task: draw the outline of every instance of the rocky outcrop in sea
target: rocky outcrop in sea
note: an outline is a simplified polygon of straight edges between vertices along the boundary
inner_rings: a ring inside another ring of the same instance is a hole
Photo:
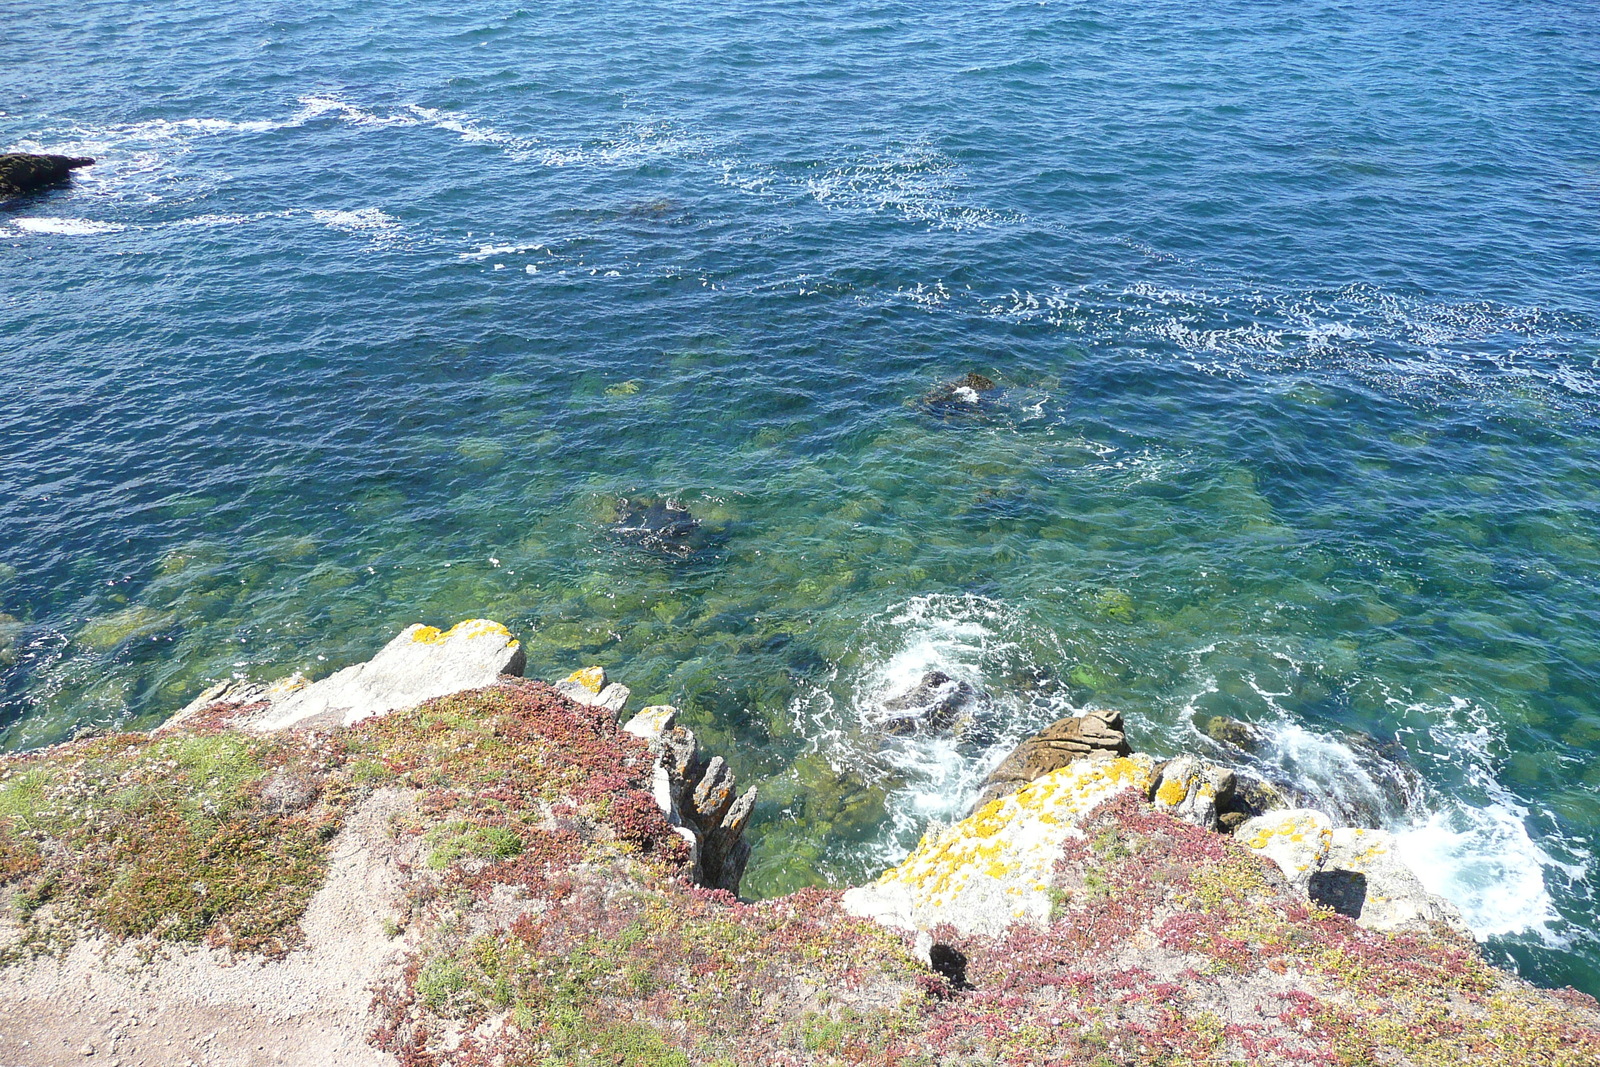
[[[73,170],[89,166],[95,163],[93,158],[46,154],[7,153],[0,155],[0,198],[25,195],[68,180]]]

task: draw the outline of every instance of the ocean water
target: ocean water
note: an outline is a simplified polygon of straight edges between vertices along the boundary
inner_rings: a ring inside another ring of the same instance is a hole
[[[1120,707],[1139,748],[1225,755],[1200,729],[1213,714],[1254,723],[1266,738],[1252,765],[1297,780],[1322,803],[1394,829],[1428,884],[1460,905],[1491,955],[1537,980],[1600,992],[1595,883],[1600,781],[1600,21],[1585,2],[928,2],[303,5],[41,0],[9,18],[0,37],[0,148],[95,155],[70,187],[0,208],[0,744],[26,749],[88,729],[153,726],[216,678],[326,672],[368,656],[404,624],[493,616],[523,634],[536,676],[601,662],[646,702],[672,702],[762,795],[747,893],[862,879],[903,854],[930,821],[959,817],[983,774],[1018,736],[1087,705]],[[878,704],[936,668],[985,689],[990,709],[956,738],[892,739],[874,726]],[[617,531],[631,507],[672,500],[701,524],[680,552]],[[927,392],[972,370],[999,383],[976,407],[925,405]]]

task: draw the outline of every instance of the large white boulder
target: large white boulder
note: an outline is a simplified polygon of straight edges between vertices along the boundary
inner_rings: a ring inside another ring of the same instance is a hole
[[[1427,931],[1441,925],[1463,936],[1472,936],[1459,911],[1449,901],[1428,892],[1412,870],[1397,855],[1394,835],[1382,830],[1333,826],[1326,814],[1310,809],[1277,811],[1246,821],[1234,832],[1237,840],[1276,863],[1290,883],[1313,901],[1352,917],[1359,925],[1382,932]]]
[[[926,931],[946,922],[963,935],[998,935],[1015,922],[1045,925],[1052,908],[1047,886],[1067,838],[1082,837],[1081,822],[1098,804],[1126,789],[1149,790],[1154,762],[1145,754],[1126,757],[1080,759],[1039,778],[1012,795],[990,801],[969,817],[939,832],[926,835],[911,856],[870,884],[845,891],[842,904],[848,912],[908,931]]]
[[[519,642],[501,623],[477,619],[462,621],[446,631],[418,624],[406,628],[370,660],[344,669],[309,685],[298,675],[270,685],[226,681],[206,691],[166,725],[177,725],[205,708],[220,704],[266,704],[238,720],[241,728],[266,733],[297,727],[349,726],[364,719],[413,706],[438,697],[491,685],[504,676],[520,676],[525,657]]]

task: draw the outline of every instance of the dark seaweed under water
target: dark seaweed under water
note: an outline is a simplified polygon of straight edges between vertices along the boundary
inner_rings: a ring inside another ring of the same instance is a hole
[[[153,725],[216,677],[326,671],[369,655],[404,624],[493,616],[525,635],[531,672],[549,677],[599,661],[646,700],[678,703],[708,743],[764,789],[748,892],[860,878],[907,849],[927,820],[954,815],[1009,739],[1088,702],[1124,709],[1137,744],[1158,754],[1207,746],[1195,724],[1226,713],[1269,732],[1267,759],[1395,829],[1431,884],[1460,903],[1494,954],[1541,981],[1600,991],[1593,870],[1600,819],[1600,473],[1600,23],[1585,3],[728,3],[291,5],[43,1],[8,19],[0,43],[0,146],[99,156],[71,187],[0,209],[0,612],[0,737],[17,749],[93,728]],[[987,739],[885,738],[866,722],[875,703],[937,668],[994,696]],[[693,544],[626,536],[624,499],[689,510]],[[1392,742],[1421,785],[1391,797],[1350,730]],[[918,403],[932,387],[976,370],[999,383],[976,409]]]

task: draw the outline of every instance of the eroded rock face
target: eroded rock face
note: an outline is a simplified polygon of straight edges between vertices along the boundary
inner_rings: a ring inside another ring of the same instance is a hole
[[[1234,833],[1237,840],[1275,862],[1292,886],[1315,902],[1328,906],[1370,929],[1388,932],[1427,932],[1439,924],[1464,937],[1472,936],[1459,911],[1448,901],[1429,893],[1395,851],[1395,837],[1386,831],[1355,827],[1335,828],[1326,814],[1312,809],[1288,809],[1248,820]]]
[[[1085,757],[1097,754],[1120,757],[1132,754],[1124,733],[1121,713],[1113,710],[1090,709],[1080,716],[1064,717],[1022,742],[985,780],[976,806],[981,807],[988,802],[1014,793],[1029,783]]]
[[[755,786],[736,794],[734,777],[722,756],[702,757],[693,731],[676,723],[677,709],[665,705],[644,708],[622,728],[647,742],[656,760],[651,793],[670,823],[689,845],[695,883],[736,895],[751,849],[744,835],[757,798]]]
[[[988,703],[988,696],[967,682],[938,671],[930,671],[910,690],[886,700],[881,704],[885,716],[882,722],[883,731],[893,736],[941,733],[954,727],[964,716],[972,714]]]
[[[299,674],[270,685],[237,681],[226,681],[206,691],[166,725],[177,726],[204,709],[226,704],[238,707],[256,705],[238,718],[238,728],[265,733],[297,727],[349,726],[373,716],[413,706],[430,699],[490,685],[507,676],[521,676],[525,657],[520,644],[501,623],[478,619],[462,621],[447,631],[419,624],[408,627],[369,661],[348,667],[309,685]]]
[[[911,856],[869,885],[846,890],[841,901],[847,912],[907,931],[927,931],[948,922],[963,936],[978,934],[997,936],[1018,921],[1043,926],[1050,914],[1051,902],[1047,888],[1064,840],[1083,836],[1078,824],[1101,802],[1126,789],[1148,790],[1154,766],[1149,756],[1079,758],[1008,794],[983,804],[975,814],[943,831],[926,835]]]
[[[91,165],[96,161],[92,158],[45,154],[0,153],[0,197],[23,195],[69,179],[72,170]]]

